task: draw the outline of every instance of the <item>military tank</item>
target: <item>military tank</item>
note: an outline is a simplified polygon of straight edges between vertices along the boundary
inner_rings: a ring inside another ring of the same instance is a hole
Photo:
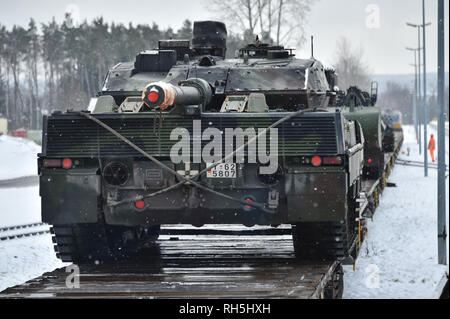
[[[346,92],[339,91],[336,104],[347,119],[355,121],[360,125],[364,134],[365,141],[363,178],[375,180],[382,177],[386,163],[385,153],[393,152],[396,144],[394,132],[399,132],[402,136],[402,128],[398,129],[392,121],[390,116],[377,105],[378,89],[378,85],[376,81],[371,83],[370,93],[355,86],[350,87]]]
[[[346,259],[356,236],[357,200],[363,176],[365,146],[366,132],[359,118],[352,118],[337,106],[336,75],[315,59],[297,59],[291,49],[262,43],[258,40],[241,49],[235,59],[225,59],[227,31],[223,23],[211,21],[194,22],[193,40],[160,40],[157,49],[139,53],[134,61],[118,64],[110,69],[93,110],[81,112],[56,112],[43,118],[43,147],[38,159],[43,221],[53,225],[55,249],[62,260],[75,262],[115,260],[132,257],[138,250],[156,239],[162,224],[242,224],[247,226],[291,224],[296,257],[303,260]]]

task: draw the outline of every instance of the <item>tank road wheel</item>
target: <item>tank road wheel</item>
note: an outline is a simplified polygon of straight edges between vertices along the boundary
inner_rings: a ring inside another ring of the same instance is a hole
[[[111,261],[117,261],[129,259],[135,257],[139,249],[150,242],[154,241],[158,238],[160,229],[159,225],[145,228],[141,227],[134,227],[116,226],[93,224],[80,224],[76,225],[60,225],[52,227],[53,239],[58,258],[65,262],[71,262],[78,263],[82,262],[95,263],[99,263]]]
[[[151,243],[158,239],[160,230],[160,226],[158,224],[157,226],[145,227],[107,226],[107,235],[109,248],[112,259],[117,261],[130,259],[136,256],[139,250],[146,247]]]
[[[292,228],[293,244],[296,258],[300,260],[311,261],[325,261],[344,260],[350,253],[350,243],[354,235],[347,231],[348,228],[345,222],[306,222],[304,223],[296,223]]]

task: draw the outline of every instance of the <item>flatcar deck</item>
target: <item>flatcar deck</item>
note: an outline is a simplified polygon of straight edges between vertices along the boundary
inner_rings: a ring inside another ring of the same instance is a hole
[[[79,265],[79,288],[68,288],[66,284],[68,274],[65,269],[59,269],[15,287],[9,288],[0,294],[0,298],[150,298],[321,298],[328,297],[326,287],[337,282],[342,270],[339,262],[303,264],[295,261],[291,235],[189,235],[162,235],[155,245],[144,250],[139,260],[111,265]],[[171,233],[176,233],[172,227]],[[335,297],[339,297],[338,291]]]

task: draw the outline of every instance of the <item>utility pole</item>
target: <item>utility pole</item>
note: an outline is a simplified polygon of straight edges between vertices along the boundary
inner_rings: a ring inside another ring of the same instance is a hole
[[[421,32],[420,28],[423,28],[423,31],[425,31],[425,27],[431,25],[431,23],[428,23],[424,25],[423,24],[419,24],[407,23],[407,26],[417,28],[418,34],[418,46],[416,47],[420,48],[418,51],[418,65],[419,63],[418,72],[418,104],[417,108],[418,112],[418,116],[419,138],[419,154],[422,154],[422,128],[421,130],[422,123],[420,114],[419,110],[420,110],[419,106],[421,105],[422,97],[422,87],[420,61],[421,63],[421,49],[424,47],[421,47]],[[426,137],[423,142],[425,150],[425,155],[426,157],[427,145]],[[424,99],[425,101],[425,96]]]
[[[445,176],[446,172],[445,153],[445,104],[444,100],[445,66],[445,44],[444,9],[444,0],[439,0],[438,3],[438,102],[439,108],[438,133],[438,264],[447,264],[447,256],[446,239],[447,235],[446,230],[446,180]]]
[[[418,88],[417,93],[418,91],[417,100],[418,98],[417,109],[418,133],[419,153],[420,154],[422,154],[422,143],[421,122],[421,117],[419,114],[419,110],[420,110],[419,106],[421,101],[421,72],[420,65],[421,57],[420,53],[421,45],[420,34],[421,36],[420,28],[423,26],[419,24],[407,23],[405,24],[410,27],[417,28],[418,34],[418,47],[417,45],[418,51],[418,59],[419,63],[418,72]]]
[[[418,67],[417,61],[417,52],[422,48],[418,48],[416,49],[407,47],[406,49],[414,52],[414,64],[409,64],[414,67],[415,76],[414,85],[414,89],[413,110],[413,120],[415,131],[416,136],[416,140],[417,142],[419,137],[418,124],[418,112],[417,108],[418,104],[418,68],[420,69],[420,62],[419,60],[419,65]],[[420,144],[419,147],[421,148]]]
[[[427,108],[427,82],[426,75],[427,77],[426,62],[426,33],[425,26],[427,26],[425,23],[425,0],[422,0],[422,15],[423,35],[423,76],[424,80],[423,84],[424,88],[424,98],[423,102],[424,108],[424,176],[427,177],[428,175],[428,160],[427,143],[428,139],[427,130],[428,123]]]
[[[422,100],[421,81],[421,66],[420,68],[421,60],[421,50],[420,31],[421,25],[416,25],[418,33],[418,101],[419,103],[417,107],[418,108],[418,112],[419,140],[419,153],[421,156],[422,152],[422,127],[421,123],[422,123],[420,114],[419,113],[419,106]]]

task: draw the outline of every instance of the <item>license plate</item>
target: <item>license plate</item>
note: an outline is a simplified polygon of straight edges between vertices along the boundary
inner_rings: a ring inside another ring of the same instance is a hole
[[[222,163],[208,170],[207,174],[207,178],[236,178],[236,164],[234,163]],[[208,167],[214,164],[211,163],[207,163],[207,167]]]

